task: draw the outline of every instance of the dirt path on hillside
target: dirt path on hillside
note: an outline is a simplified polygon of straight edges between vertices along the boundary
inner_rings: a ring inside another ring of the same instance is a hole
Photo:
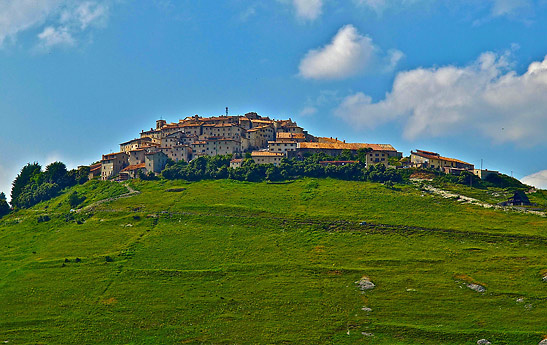
[[[126,198],[135,195],[140,194],[141,192],[134,189],[127,183],[126,182],[123,186],[127,188],[128,192],[119,196],[100,200],[80,209],[76,210],[76,212],[80,212],[92,210],[97,206],[102,204],[105,203],[117,200],[122,198]]]
[[[510,210],[518,212],[527,213],[541,216],[546,217],[547,213],[545,212],[538,211],[515,207],[501,206],[484,202],[477,199],[466,196],[452,192],[447,191],[430,185],[423,185],[422,188],[427,191],[441,196],[448,199],[456,199],[462,203],[472,204],[486,208],[489,208],[503,210]]]

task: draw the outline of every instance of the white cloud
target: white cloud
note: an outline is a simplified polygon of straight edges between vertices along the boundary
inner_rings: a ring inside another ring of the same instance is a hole
[[[523,10],[532,8],[533,3],[529,0],[492,0],[493,4],[492,6],[491,13],[494,16],[501,16],[512,15]]]
[[[74,45],[74,40],[72,36],[66,27],[62,27],[56,28],[50,26],[45,28],[43,32],[38,35],[38,37],[41,41],[44,47],[50,47],[58,45]]]
[[[73,35],[78,35],[92,25],[99,26],[105,23],[108,13],[108,6],[104,3],[100,3],[93,1],[85,1],[78,4],[72,4],[65,6],[59,17],[59,24],[57,27],[49,26],[44,29],[44,31],[37,36],[40,40],[42,48],[50,48],[54,46],[65,45],[74,45],[76,41]]]
[[[2,0],[0,3],[0,46],[4,43],[5,39],[8,38],[13,40],[18,33],[43,23],[48,17],[54,13],[65,0],[42,0],[38,1],[34,0]]]
[[[361,35],[353,25],[346,25],[340,29],[330,43],[319,49],[310,50],[301,61],[299,67],[299,72],[300,76],[310,79],[342,79],[356,75],[363,71],[368,67],[380,65],[379,58],[382,54],[382,50],[374,45],[370,37]],[[394,65],[402,56],[401,52],[394,50],[388,55],[388,63],[384,67],[394,67]]]
[[[400,122],[404,124],[404,137],[411,140],[425,136],[442,137],[468,135],[479,133],[497,143],[510,142],[524,146],[545,145],[545,135],[547,128],[547,59],[530,64],[527,71],[521,75],[512,70],[507,55],[497,55],[489,52],[481,55],[478,60],[468,66],[462,67],[450,66],[430,68],[420,68],[399,73],[396,77],[391,92],[382,100],[375,102],[367,94],[357,93],[346,97],[335,111],[336,115],[345,119],[354,126],[373,128],[379,125],[391,122]]]
[[[323,0],[292,0],[294,6],[298,17],[303,19],[312,21],[316,19],[320,16],[322,12]]]
[[[3,192],[8,200],[8,202],[10,198],[11,186],[11,181],[10,174],[4,167],[0,165],[0,192]]]
[[[28,30],[35,29],[39,30],[38,38],[42,47],[50,47],[63,44],[73,45],[76,41],[75,36],[80,35],[91,26],[98,26],[105,23],[108,12],[108,4],[110,0],[90,1],[48,0],[1,0],[0,5],[0,47],[8,39],[12,41],[16,40],[17,35]]]
[[[108,6],[104,3],[99,3],[92,1],[86,1],[73,8],[67,8],[61,13],[60,20],[61,23],[72,26],[81,30],[85,30],[88,26],[103,23],[107,16],[108,12]]]
[[[521,179],[521,183],[522,182],[528,185],[531,185],[537,188],[543,189],[547,189],[547,170],[543,170],[536,173],[527,176]]]
[[[376,12],[378,14],[382,14],[385,10],[390,9],[396,9],[400,10],[401,9],[415,4],[422,3],[431,3],[435,0],[354,0],[354,2],[357,6],[361,6],[369,8]]]
[[[315,107],[311,106],[307,106],[300,111],[300,115],[303,116],[311,116],[317,113],[318,109]]]

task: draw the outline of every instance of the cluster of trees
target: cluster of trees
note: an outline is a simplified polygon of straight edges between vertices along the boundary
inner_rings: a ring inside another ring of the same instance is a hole
[[[210,157],[206,156],[200,157],[188,163],[182,161],[169,163],[162,173],[163,177],[167,179],[182,179],[190,181],[196,181],[204,179],[223,179],[228,178],[236,180],[255,182],[267,180],[272,181],[280,181],[302,177],[314,177],[319,178],[328,177],[346,180],[381,182],[403,182],[405,172],[394,169],[386,169],[384,165],[365,167],[365,157],[359,153],[355,156],[346,154],[336,157],[329,156],[325,154],[317,154],[309,155],[302,160],[294,159],[283,159],[277,167],[271,164],[257,164],[250,158],[245,158],[240,168],[229,169],[231,155]],[[338,160],[353,160],[357,158],[357,162],[344,165],[321,165],[319,161]]]
[[[15,179],[12,184],[11,199],[11,203],[14,208],[28,208],[42,201],[48,200],[58,195],[60,191],[65,188],[84,183],[88,180],[89,168],[83,167],[74,170],[68,171],[64,163],[60,162],[55,162],[48,165],[43,172],[40,164],[36,163],[30,163],[23,167]]]
[[[528,186],[519,181],[519,180],[504,174],[489,174],[483,181],[481,178],[470,172],[465,171],[458,175],[445,174],[437,172],[439,174],[435,181],[439,182],[460,184],[475,187],[473,188],[485,189],[489,187],[493,187],[504,188],[512,190],[525,190],[529,188]]]

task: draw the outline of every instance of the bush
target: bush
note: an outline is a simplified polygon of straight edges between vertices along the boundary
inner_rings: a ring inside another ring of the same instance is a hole
[[[37,220],[38,224],[39,223],[50,221],[50,217],[47,215],[40,215]]]
[[[75,191],[69,195],[68,199],[69,205],[70,203],[71,208],[77,208],[86,198],[85,196],[81,196]]]

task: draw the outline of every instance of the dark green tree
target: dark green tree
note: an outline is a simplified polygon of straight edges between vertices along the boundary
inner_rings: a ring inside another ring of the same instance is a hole
[[[0,192],[0,218],[1,218],[6,215],[11,211],[10,207],[6,199],[6,197],[4,193],[2,192]]]
[[[26,186],[30,183],[31,179],[41,172],[41,166],[36,162],[32,163],[29,163],[22,168],[20,172],[12,183],[11,198],[13,206],[20,207],[17,205],[19,197]]]

